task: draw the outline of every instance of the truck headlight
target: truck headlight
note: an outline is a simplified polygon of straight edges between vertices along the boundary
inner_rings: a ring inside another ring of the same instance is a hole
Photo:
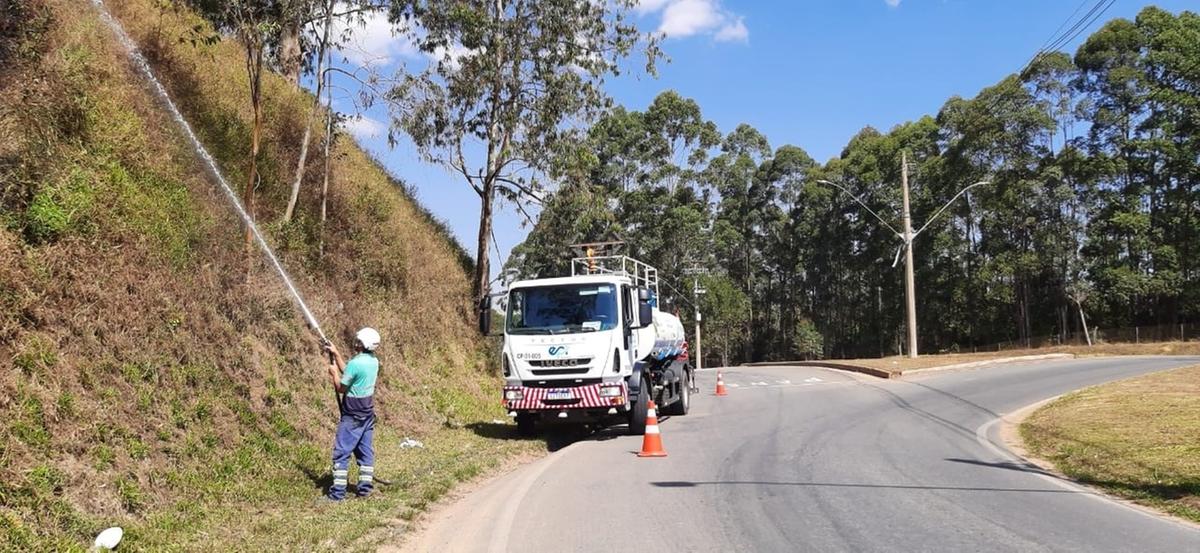
[[[600,396],[605,398],[614,397],[620,397],[622,394],[622,388],[619,386],[604,386],[600,388]]]
[[[504,399],[507,401],[518,401],[523,400],[523,390],[519,389],[509,389],[504,391]]]

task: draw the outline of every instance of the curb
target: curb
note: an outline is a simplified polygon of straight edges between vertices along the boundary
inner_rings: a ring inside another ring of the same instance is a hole
[[[1016,362],[1058,359],[1073,359],[1078,357],[1073,353],[1057,353],[1051,354],[1031,355],[993,359],[933,367],[908,370],[901,373],[905,375],[939,371],[972,368],[998,364],[1003,364]]]
[[[991,359],[979,361],[916,369],[892,371],[848,363],[820,361],[785,361],[745,363],[739,366],[752,367],[770,367],[774,366],[805,367],[817,367],[834,369],[860,373],[884,379],[894,379],[913,374],[950,370],[973,368],[1016,362],[1058,359],[1072,359],[1078,356],[1073,353],[1056,353],[1052,354],[1031,355]]]
[[[741,366],[750,367],[770,367],[774,366],[779,367],[785,366],[790,367],[817,367],[834,369],[860,373],[884,379],[890,379],[899,378],[902,373],[858,365],[843,363],[819,361],[789,361],[785,362],[761,362],[741,364]]]

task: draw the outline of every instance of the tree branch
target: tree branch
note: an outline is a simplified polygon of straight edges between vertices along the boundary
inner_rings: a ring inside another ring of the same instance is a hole
[[[516,192],[510,190],[515,196],[518,192],[530,198],[535,203],[541,206],[545,199],[540,195],[530,188],[511,179],[497,175],[493,178],[497,181],[517,189]]]

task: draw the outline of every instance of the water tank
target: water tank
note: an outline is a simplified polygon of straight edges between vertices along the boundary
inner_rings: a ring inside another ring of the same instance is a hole
[[[660,311],[656,309],[653,313],[653,324],[655,339],[654,345],[651,355],[654,359],[662,360],[672,358],[682,353],[686,339],[683,326],[679,318],[671,314]]]

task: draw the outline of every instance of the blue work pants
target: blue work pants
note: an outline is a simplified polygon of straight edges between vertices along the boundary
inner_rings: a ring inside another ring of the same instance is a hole
[[[356,491],[358,496],[366,496],[372,491],[374,482],[373,474],[374,466],[373,434],[375,422],[375,415],[364,418],[343,414],[340,419],[335,436],[332,455],[333,469],[333,483],[329,492],[330,499],[339,500],[344,499],[348,482],[348,470],[351,453],[356,458],[359,469]]]

